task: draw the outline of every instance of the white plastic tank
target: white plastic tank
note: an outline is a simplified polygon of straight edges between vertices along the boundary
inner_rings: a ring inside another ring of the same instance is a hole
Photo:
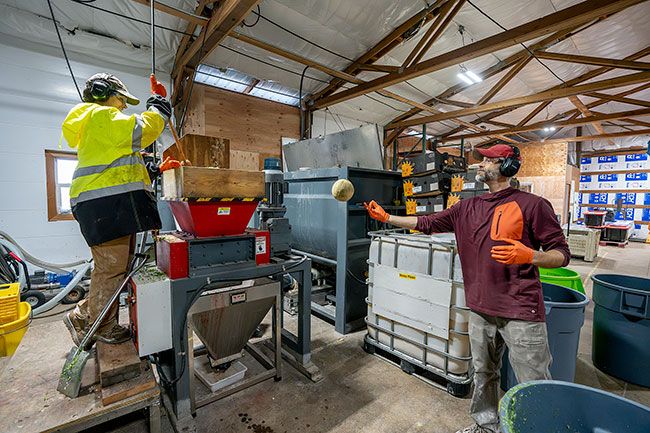
[[[406,357],[423,367],[438,374],[465,377],[469,374],[471,356],[468,332],[469,310],[466,306],[461,266],[453,235],[433,235],[413,234],[391,230],[373,233],[369,254],[368,336],[371,343],[402,358]]]

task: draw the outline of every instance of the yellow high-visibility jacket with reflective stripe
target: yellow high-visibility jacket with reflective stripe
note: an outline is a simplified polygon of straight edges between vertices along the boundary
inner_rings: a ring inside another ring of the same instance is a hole
[[[150,178],[139,150],[148,146],[162,133],[165,123],[164,118],[156,111],[146,111],[139,115],[125,115],[116,108],[104,106],[93,103],[81,103],[72,108],[62,125],[63,135],[71,148],[77,148],[78,164],[73,176],[70,194],[72,206],[80,202],[138,190],[152,191]]]

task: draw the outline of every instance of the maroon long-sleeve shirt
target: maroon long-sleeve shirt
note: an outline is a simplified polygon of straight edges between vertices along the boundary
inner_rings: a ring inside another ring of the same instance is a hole
[[[540,322],[545,320],[544,304],[538,268],[533,265],[504,265],[492,259],[490,251],[494,245],[508,245],[502,239],[514,239],[535,250],[559,250],[565,257],[563,267],[569,263],[570,253],[566,240],[549,201],[541,197],[511,188],[467,199],[439,213],[418,217],[416,229],[427,234],[454,231],[462,266],[467,306],[477,312],[499,317]]]

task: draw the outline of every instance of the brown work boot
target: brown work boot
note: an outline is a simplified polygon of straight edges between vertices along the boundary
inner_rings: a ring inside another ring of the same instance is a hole
[[[104,330],[100,330],[95,334],[94,339],[108,344],[119,344],[128,341],[131,337],[131,333],[129,329],[121,326],[117,324],[113,324],[113,326]]]
[[[69,312],[64,316],[63,321],[71,335],[73,341],[76,346],[78,346],[83,338],[87,327],[86,321],[80,318],[75,314],[73,312]]]

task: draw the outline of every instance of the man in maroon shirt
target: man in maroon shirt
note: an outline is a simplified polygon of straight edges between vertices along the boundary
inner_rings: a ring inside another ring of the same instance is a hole
[[[568,246],[550,203],[544,198],[509,187],[510,180],[519,170],[521,159],[518,148],[503,143],[484,149],[475,149],[484,159],[478,166],[476,180],[487,183],[490,193],[464,200],[442,212],[418,217],[389,215],[374,201],[365,206],[372,218],[400,227],[417,230],[428,234],[454,231],[462,266],[466,300],[470,311],[469,330],[474,372],[474,389],[470,409],[475,424],[456,433],[499,432],[498,401],[498,387],[502,354],[507,345],[509,352],[509,360],[519,382],[551,378],[549,370],[551,359],[545,322],[545,311],[538,267],[552,268],[566,266],[571,258]]]

